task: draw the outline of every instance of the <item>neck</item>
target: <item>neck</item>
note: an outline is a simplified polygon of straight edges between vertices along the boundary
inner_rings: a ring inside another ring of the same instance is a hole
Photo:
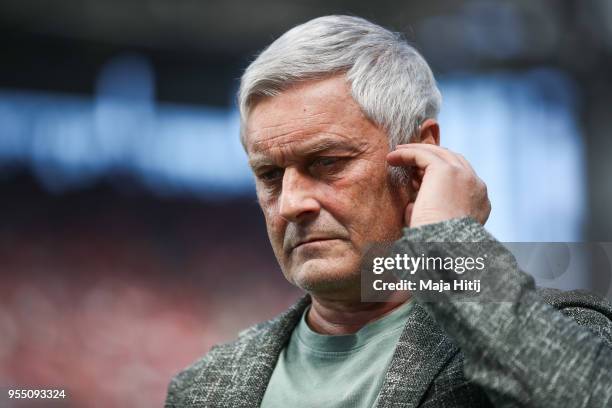
[[[329,335],[343,335],[355,333],[368,323],[376,320],[389,313],[401,305],[406,302],[406,298],[399,298],[391,299],[387,302],[362,302],[359,300],[340,300],[316,296],[311,294],[312,304],[310,309],[306,317],[306,320],[310,328],[317,333]]]

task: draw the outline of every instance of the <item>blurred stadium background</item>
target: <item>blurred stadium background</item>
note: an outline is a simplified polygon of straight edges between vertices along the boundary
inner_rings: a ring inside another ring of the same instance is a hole
[[[271,252],[240,143],[234,97],[242,70],[259,50],[290,27],[318,16],[338,13],[360,15],[404,34],[425,55],[437,75],[444,98],[441,118],[442,144],[465,154],[489,186],[494,211],[487,227],[502,241],[612,241],[612,137],[612,3],[606,0],[528,1],[342,1],[336,0],[280,1],[61,0],[0,0],[0,386],[66,388],[70,406],[161,406],[169,378],[218,342],[232,339],[240,329],[280,312],[300,295],[283,278]],[[597,277],[586,274],[562,283],[568,287],[598,288]]]

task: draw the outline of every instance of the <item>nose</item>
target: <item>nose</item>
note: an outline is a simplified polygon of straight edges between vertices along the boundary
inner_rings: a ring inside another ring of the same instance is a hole
[[[307,175],[301,174],[296,168],[286,168],[284,172],[282,183],[282,188],[279,200],[279,215],[286,220],[292,222],[298,222],[310,217],[319,213],[321,207],[319,202],[315,196],[315,189],[314,180],[309,179]]]

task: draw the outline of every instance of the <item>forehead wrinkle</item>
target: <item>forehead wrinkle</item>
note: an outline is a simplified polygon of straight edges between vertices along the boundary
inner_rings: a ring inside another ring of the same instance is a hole
[[[273,143],[279,139],[285,137],[293,139],[300,139],[310,135],[325,132],[330,133],[329,129],[333,128],[338,124],[334,121],[316,121],[309,118],[296,118],[285,120],[285,122],[261,127],[259,130],[251,132],[249,138],[252,139],[258,137],[260,138],[252,144],[254,150],[258,150],[261,145],[265,146],[261,150],[265,150],[267,144]]]
[[[267,149],[262,149],[260,154],[255,154],[249,161],[250,166],[253,168],[261,165],[274,163],[274,159],[263,153],[267,150],[274,149],[278,149],[278,153],[282,156],[285,156],[284,151],[289,149],[294,150],[293,155],[302,158],[326,151],[336,149],[347,152],[354,153],[360,153],[367,149],[366,141],[361,141],[331,132],[327,132],[319,137],[315,137],[305,140],[288,140],[271,146]],[[330,137],[330,135],[337,136],[341,136],[341,139],[337,139]]]
[[[355,132],[355,129],[348,127],[337,121],[316,121],[316,123],[306,123],[303,120],[293,119],[290,121],[298,123],[285,123],[263,127],[259,130],[251,133],[248,139],[253,140],[250,151],[254,152],[265,151],[275,147],[282,148],[289,144],[293,144],[308,140],[319,135],[331,135],[343,138],[350,139],[350,134]]]
[[[288,119],[283,117],[283,121],[279,123],[275,124],[270,124],[262,127],[262,130],[272,130],[286,126],[290,126],[294,123],[291,122],[299,122],[299,126],[318,125],[330,125],[334,122],[329,120],[323,120],[327,117],[332,116],[329,112],[324,112],[315,113],[307,112],[303,111],[304,115],[291,118]]]
[[[259,130],[254,131],[250,131],[247,126],[247,132],[252,136],[262,134],[265,139],[268,134],[266,133],[279,131],[281,135],[286,134],[291,132],[291,130],[285,131],[282,129],[289,126],[289,128],[294,127],[300,128],[323,126],[331,126],[335,123],[333,119],[326,119],[331,116],[329,112],[309,113],[311,112],[302,111],[303,115],[291,118],[287,118],[283,116],[278,117],[281,121],[275,124],[266,124],[265,126],[261,126]]]
[[[276,107],[264,107],[271,112],[278,111],[281,113],[275,115],[265,115],[263,121],[259,120],[259,116],[256,112],[251,116],[250,125],[247,125],[247,139],[260,139],[252,144],[253,148],[256,149],[263,143],[271,142],[281,137],[301,132],[310,133],[316,133],[334,127],[337,123],[334,113],[325,110],[318,112],[312,112],[312,109],[305,108],[299,112],[292,112],[287,115],[282,114],[283,111],[282,106]]]
[[[287,145],[295,143],[303,140],[310,135],[320,133],[320,130],[316,129],[312,129],[296,128],[298,129],[293,129],[268,137],[263,137],[262,140],[255,141],[252,145],[255,152],[268,150],[273,147],[277,147],[281,148]]]

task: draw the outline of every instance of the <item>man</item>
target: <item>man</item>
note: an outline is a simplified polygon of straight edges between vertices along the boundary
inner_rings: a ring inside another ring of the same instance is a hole
[[[440,132],[436,119],[441,99],[432,74],[424,59],[399,36],[365,20],[346,16],[327,16],[296,27],[277,39],[249,66],[243,76],[239,96],[242,124],[241,137],[255,177],[258,199],[264,215],[272,248],[287,280],[307,292],[294,306],[274,319],[243,331],[235,342],[213,347],[208,354],[175,377],[169,387],[166,406],[207,407],[363,407],[612,406],[612,309],[608,303],[582,292],[535,291],[533,279],[513,266],[510,254],[483,228],[491,209],[485,186],[462,156],[440,147]],[[416,292],[412,299],[389,298],[387,302],[361,302],[360,271],[366,252],[374,244],[394,242],[397,251],[413,255],[427,250],[427,242],[488,242],[494,259],[487,273],[494,278],[494,292],[503,293],[505,302],[463,302],[451,292],[443,302],[425,302]]]

